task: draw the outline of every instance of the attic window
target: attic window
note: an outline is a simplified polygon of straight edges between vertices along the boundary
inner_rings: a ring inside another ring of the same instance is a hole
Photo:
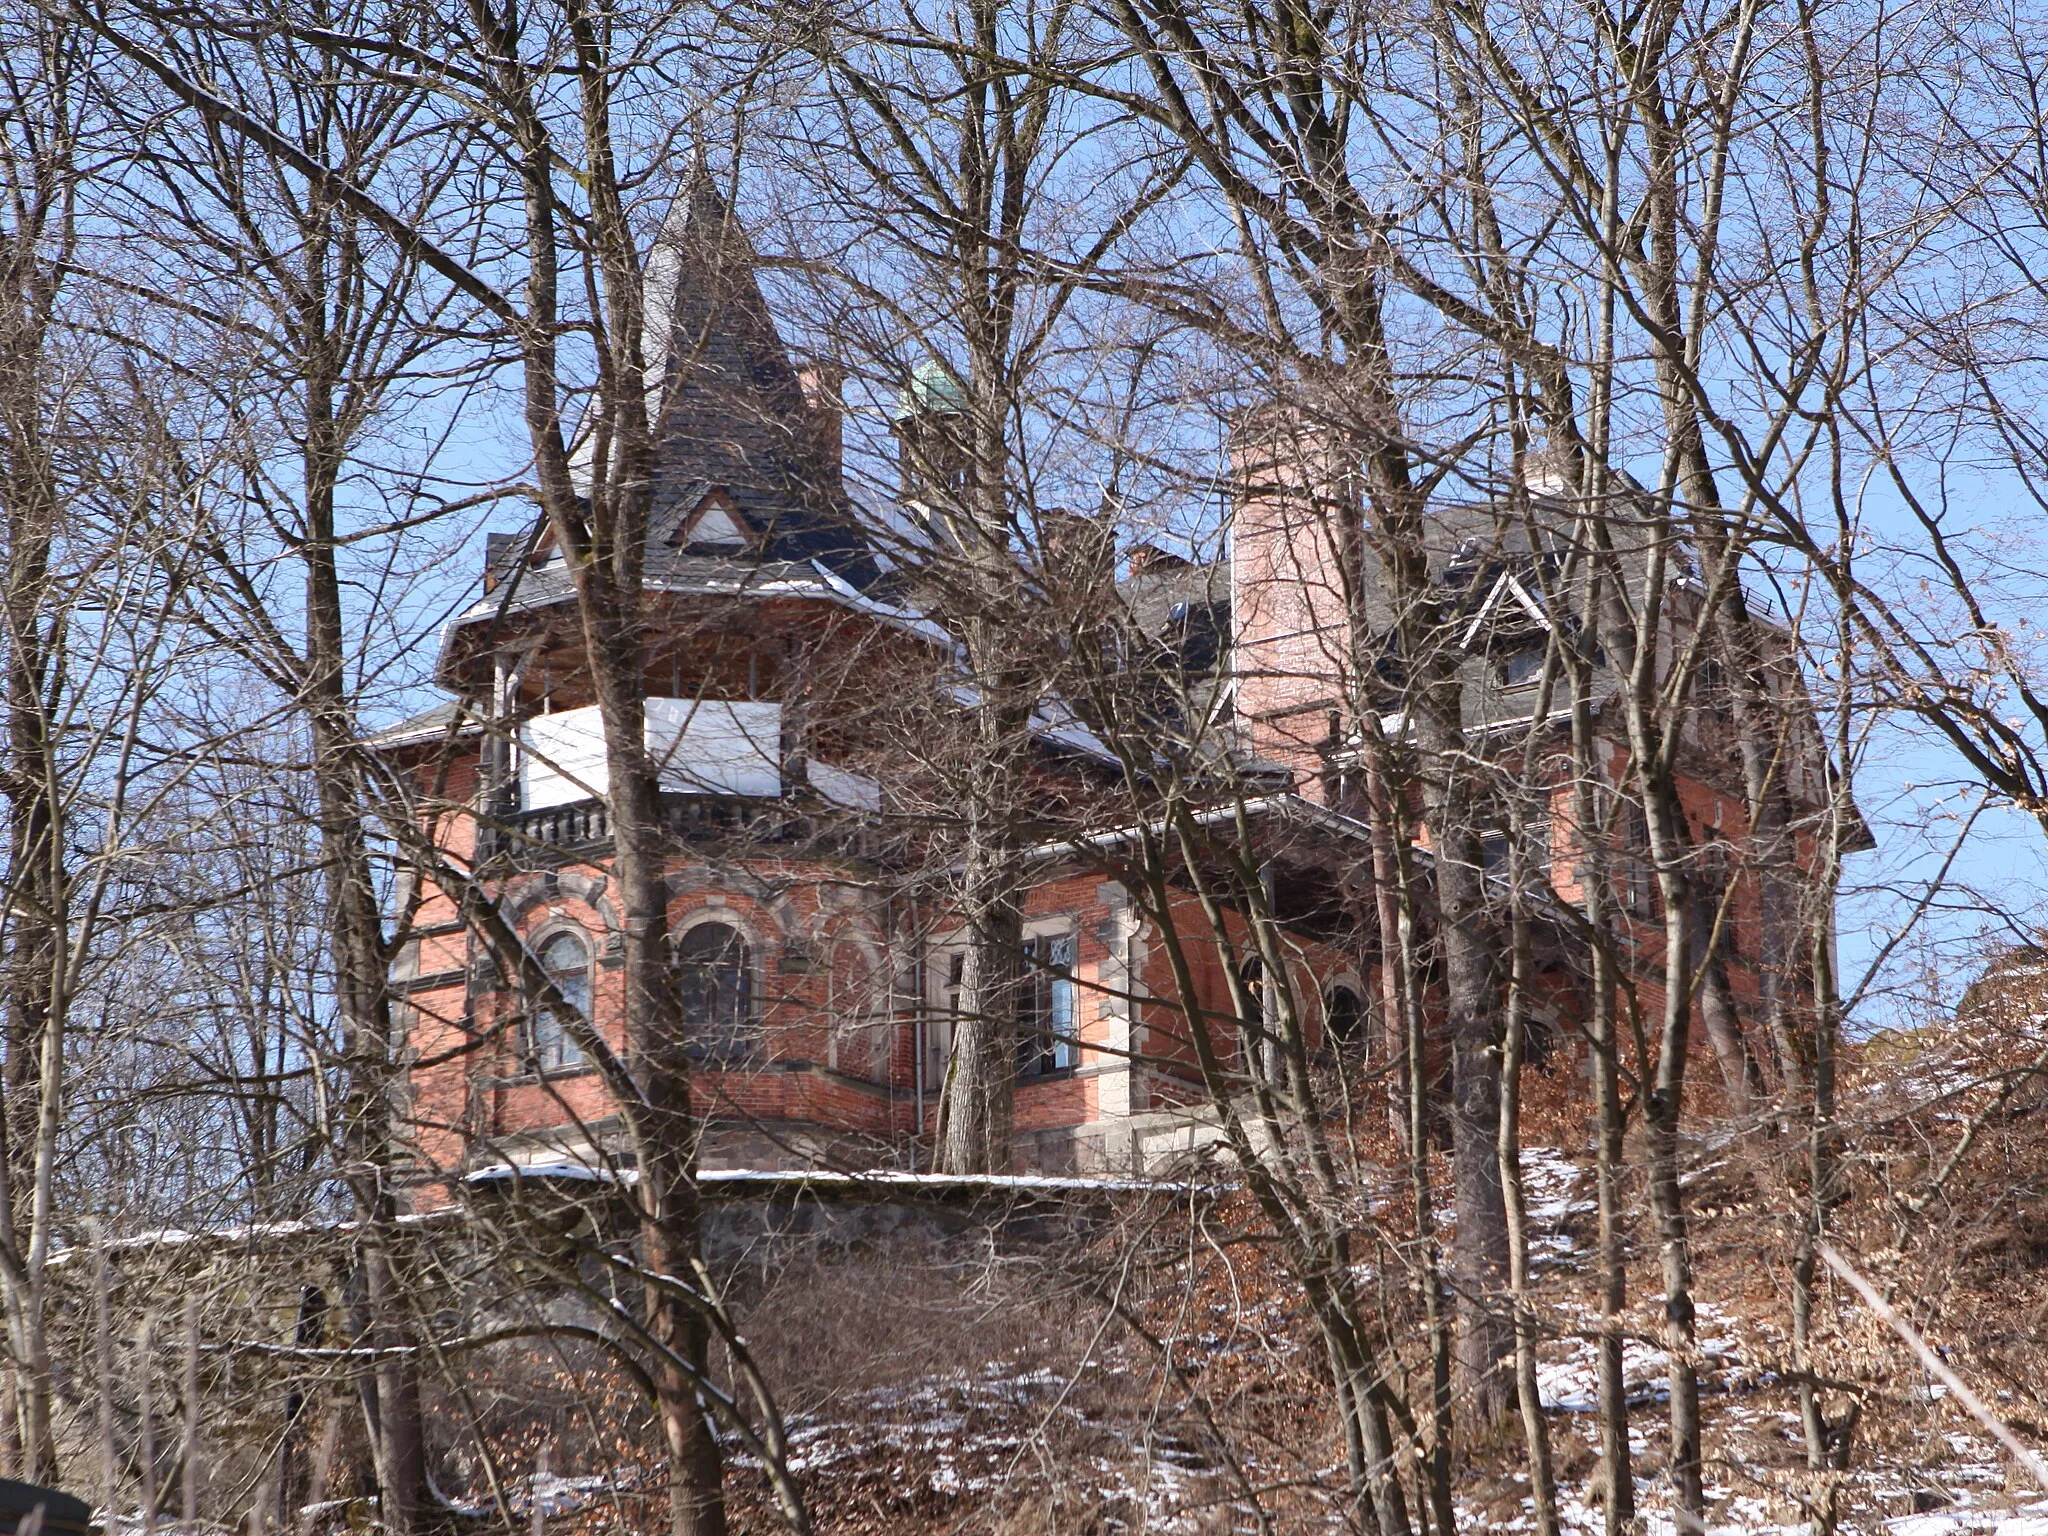
[[[1499,657],[1496,663],[1500,683],[1507,687],[1522,687],[1537,683],[1540,679],[1546,656],[1543,647],[1522,647]]]
[[[736,502],[724,488],[714,488],[682,519],[675,541],[685,549],[729,554],[746,549],[752,541]]]

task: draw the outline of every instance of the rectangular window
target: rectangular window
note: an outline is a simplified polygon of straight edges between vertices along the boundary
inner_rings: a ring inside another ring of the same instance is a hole
[[[927,1093],[935,1097],[942,1091],[947,1065],[960,1015],[960,1003],[966,957],[963,950],[934,956],[934,963],[943,979],[932,1015],[928,1020],[925,1040],[926,1060],[925,1076]]]
[[[1533,876],[1548,877],[1552,865],[1553,835],[1548,798],[1541,798],[1525,810],[1521,831],[1522,855],[1525,870]]]
[[[1077,1064],[1075,993],[1071,972],[1074,960],[1074,939],[1071,934],[1034,936],[1025,941],[1018,1025],[1019,1077],[1041,1076],[1070,1069]]]
[[[1601,855],[1600,866],[1606,872],[1608,897],[1619,914],[1641,918],[1653,915],[1656,903],[1655,869],[1650,851],[1647,821],[1640,803],[1627,797],[1625,792],[1610,786],[1601,792],[1601,820],[1596,837],[1590,839],[1583,828],[1578,835],[1582,849],[1595,842]],[[1592,879],[1592,865],[1581,863],[1575,875],[1582,884]]]
[[[1617,894],[1632,914],[1641,917],[1654,916],[1656,885],[1647,818],[1641,806],[1633,800],[1624,800],[1618,820],[1622,846]]]
[[[1548,801],[1538,800],[1525,808],[1520,829],[1521,873],[1526,880],[1547,876],[1551,865],[1551,825]],[[1497,822],[1482,831],[1480,838],[1480,856],[1482,868],[1489,873],[1506,876],[1510,870],[1511,831]]]

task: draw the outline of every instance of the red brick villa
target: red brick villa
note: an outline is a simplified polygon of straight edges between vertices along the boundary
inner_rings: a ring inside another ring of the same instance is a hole
[[[929,778],[873,705],[907,678],[939,676],[952,641],[859,535],[840,473],[838,392],[829,374],[793,365],[721,208],[702,195],[680,210],[650,271],[651,308],[668,343],[646,587],[656,621],[647,659],[649,745],[663,766],[664,810],[674,842],[668,921],[708,1117],[704,1167],[927,1166],[964,940],[908,865],[929,870],[931,846],[896,834]],[[1239,492],[1225,559],[1201,565],[1141,544],[1117,557],[1116,595],[1135,622],[1157,636],[1183,694],[1201,696],[1256,788],[1248,805],[1322,1018],[1326,1049],[1371,1051],[1376,941],[1342,891],[1371,861],[1372,828],[1340,721],[1349,625],[1369,621],[1339,599],[1324,541],[1284,498]],[[571,585],[544,537],[526,532],[491,539],[483,598],[447,627],[436,678],[457,701],[381,736],[381,751],[435,783],[442,844],[487,881],[533,956],[615,1038],[620,917],[608,884],[604,752],[578,649]],[[1207,1137],[1183,1067],[1183,1004],[1152,927],[1106,861],[1075,837],[1034,850],[1024,918],[1027,982],[1016,1103],[1018,1168],[1053,1172],[1161,1169]],[[442,894],[425,899],[393,980],[410,1021],[411,1101],[422,1158],[437,1171],[588,1163],[617,1131],[600,1082],[562,1030],[502,983]],[[1482,512],[1445,515],[1444,577],[1471,585],[1476,642],[1464,682],[1473,739],[1529,720],[1545,621],[1529,572],[1546,555],[1498,535]],[[1759,1013],[1794,974],[1775,960],[1761,895],[1736,900],[1702,1005],[1711,1040]],[[1102,746],[1069,710],[1043,711],[1032,772],[1079,792],[1114,775]],[[1684,793],[1700,829],[1742,824],[1740,782],[1705,724]],[[1532,818],[1558,897],[1574,895],[1567,790]],[[953,401],[929,371],[903,401],[896,432],[912,444]],[[1787,786],[1798,806],[1822,805],[1828,788],[1817,744]],[[1231,994],[1220,961],[1204,961],[1194,1006],[1228,1014]],[[1250,434],[1238,446],[1241,485],[1273,465]],[[1570,986],[1556,983],[1548,1023],[1569,1026]]]

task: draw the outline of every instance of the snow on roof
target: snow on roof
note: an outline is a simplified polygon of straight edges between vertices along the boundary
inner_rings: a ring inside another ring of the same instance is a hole
[[[724,1169],[700,1171],[698,1185],[734,1190],[752,1187],[768,1189],[811,1189],[841,1193],[910,1190],[938,1193],[1116,1193],[1187,1194],[1206,1190],[1211,1186],[1180,1180],[1118,1176],[947,1174],[884,1170],[845,1171],[814,1169]],[[570,1158],[523,1165],[496,1163],[469,1173],[464,1182],[476,1186],[531,1180],[630,1185],[637,1181],[637,1170],[600,1168]]]
[[[532,1180],[559,1180],[569,1182],[602,1183],[633,1182],[633,1170],[616,1171],[590,1165],[579,1160],[564,1158],[525,1164],[504,1162],[487,1165],[466,1175],[464,1182],[473,1185]]]
[[[1370,842],[1370,823],[1307,799],[1291,791],[1246,797],[1241,808],[1249,819],[1268,815],[1303,822],[1337,836]],[[1061,857],[1085,848],[1111,847],[1134,839],[1147,831],[1157,831],[1168,825],[1163,818],[1147,822],[1129,824],[1043,843],[1025,851],[1025,858]],[[1199,826],[1232,822],[1239,808],[1233,803],[1196,810],[1193,817]]]

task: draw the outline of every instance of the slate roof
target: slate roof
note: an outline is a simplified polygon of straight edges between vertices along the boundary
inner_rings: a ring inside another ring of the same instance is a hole
[[[644,341],[655,442],[646,572],[649,590],[685,591],[714,578],[706,564],[723,567],[728,578],[764,567],[822,565],[859,591],[875,584],[877,564],[861,533],[826,434],[838,427],[811,409],[756,279],[754,253],[742,228],[700,166],[674,202],[645,268],[646,334]],[[713,491],[723,491],[756,544],[725,557],[677,547],[677,536],[690,515]],[[544,606],[568,596],[566,576],[543,566],[523,574],[516,607]],[[485,559],[493,582],[510,575],[533,533],[492,534]],[[579,452],[577,469],[588,484],[588,447]],[[496,610],[487,600],[471,613]]]
[[[700,168],[672,211],[648,263],[649,361],[661,357],[662,378],[650,533],[650,567],[669,556],[679,525],[715,487],[726,489],[761,542],[764,558],[791,561],[821,560],[856,587],[867,587],[876,575],[873,558],[860,537],[835,457],[824,448],[821,433],[829,429],[808,408],[794,368],[756,280],[754,253],[743,229]]]
[[[1428,566],[1448,615],[1455,615],[1453,640],[1465,653],[1459,671],[1463,714],[1467,730],[1504,727],[1529,720],[1538,702],[1541,659],[1552,626],[1575,631],[1580,590],[1560,584],[1567,553],[1561,525],[1552,526],[1537,503],[1534,532],[1518,510],[1502,503],[1444,503],[1432,509],[1425,536]],[[1390,631],[1395,615],[1382,586],[1373,582],[1364,602],[1377,633]],[[1613,694],[1617,681],[1601,666],[1593,675],[1593,704],[1598,711]],[[1565,691],[1561,672],[1550,699],[1553,717],[1564,711]],[[1505,674],[1497,664],[1514,655],[1523,659],[1523,670]]]
[[[1194,562],[1141,547],[1133,553],[1134,563],[1141,552],[1152,557],[1118,584],[1125,610],[1134,626],[1148,636],[1165,636],[1171,626],[1184,621],[1193,608],[1209,604],[1229,604],[1230,571],[1227,562]],[[1227,614],[1223,614],[1222,630],[1228,632]]]

